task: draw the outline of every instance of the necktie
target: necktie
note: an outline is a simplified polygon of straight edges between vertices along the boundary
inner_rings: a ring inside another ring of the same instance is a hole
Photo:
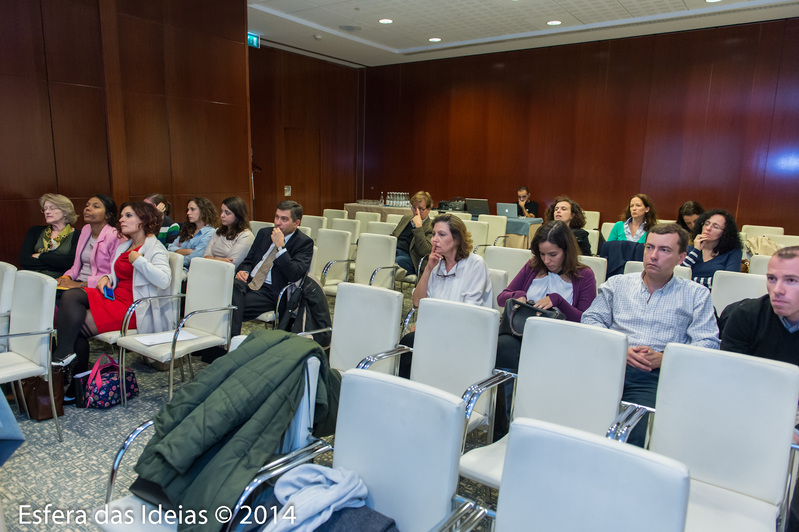
[[[264,282],[273,264],[277,254],[278,247],[273,245],[273,248],[257,271],[248,285],[251,289],[256,291],[260,289]]]

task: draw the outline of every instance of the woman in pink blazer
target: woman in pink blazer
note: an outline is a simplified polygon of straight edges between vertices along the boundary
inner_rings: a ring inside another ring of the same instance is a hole
[[[117,218],[117,206],[111,197],[99,193],[88,200],[84,209],[83,214],[85,224],[80,233],[73,266],[62,277],[58,278],[58,286],[62,289],[81,287],[94,288],[100,278],[111,273],[112,260],[117,248],[124,241],[120,237],[115,226]]]

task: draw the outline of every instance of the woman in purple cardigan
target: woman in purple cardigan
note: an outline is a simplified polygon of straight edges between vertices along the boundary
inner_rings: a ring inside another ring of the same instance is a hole
[[[83,214],[85,224],[81,230],[76,250],[73,266],[58,279],[58,285],[62,290],[71,288],[84,287],[94,288],[100,278],[110,273],[112,260],[117,248],[123,240],[119,236],[115,226],[118,216],[116,203],[108,195],[98,194],[88,200],[84,209]]]

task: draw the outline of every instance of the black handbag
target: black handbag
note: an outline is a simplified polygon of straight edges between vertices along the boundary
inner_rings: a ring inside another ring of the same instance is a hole
[[[546,310],[534,307],[532,303],[524,303],[510,297],[506,302],[503,316],[499,328],[499,335],[506,334],[521,338],[523,334],[525,322],[529,318],[534,316],[565,320],[565,315],[554,307]]]

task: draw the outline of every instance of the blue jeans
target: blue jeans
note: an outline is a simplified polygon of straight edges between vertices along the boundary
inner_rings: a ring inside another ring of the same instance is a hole
[[[403,250],[397,249],[395,259],[396,264],[405,269],[408,274],[416,274],[416,265],[414,265],[411,258],[409,254]]]
[[[622,396],[622,400],[639,404],[651,407],[655,407],[656,396],[659,377],[659,369],[656,369],[651,372],[642,371],[627,364]],[[644,446],[649,415],[647,413],[640,421],[628,438],[628,443],[642,447]]]

